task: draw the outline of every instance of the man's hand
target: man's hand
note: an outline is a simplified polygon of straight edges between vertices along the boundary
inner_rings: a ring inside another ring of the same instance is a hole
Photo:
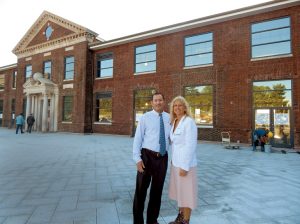
[[[188,173],[188,171],[181,169],[180,168],[179,174],[181,177],[186,176]]]
[[[144,165],[143,161],[140,161],[136,164],[138,172],[143,173],[144,171],[145,166]]]

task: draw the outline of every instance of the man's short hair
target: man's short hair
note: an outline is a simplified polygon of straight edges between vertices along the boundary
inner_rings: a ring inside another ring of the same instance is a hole
[[[152,95],[152,100],[153,100],[155,95],[161,95],[164,101],[164,99],[165,99],[163,94],[159,92],[157,92]]]

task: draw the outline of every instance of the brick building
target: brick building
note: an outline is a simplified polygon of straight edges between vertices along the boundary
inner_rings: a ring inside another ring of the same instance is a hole
[[[17,64],[0,67],[0,126],[13,128],[15,115],[23,111],[26,115],[33,112],[37,120],[35,130],[46,131],[93,132],[132,135],[140,116],[151,108],[150,102],[152,92],[157,91],[164,93],[167,102],[177,95],[183,95],[189,101],[192,113],[199,128],[199,139],[219,141],[221,131],[230,131],[233,141],[250,142],[252,129],[265,126],[275,133],[271,144],[282,147],[300,147],[300,141],[300,27],[300,0],[278,0],[227,12],[124,37],[108,41],[100,40],[95,32],[46,11],[41,15],[13,50],[18,58]]]

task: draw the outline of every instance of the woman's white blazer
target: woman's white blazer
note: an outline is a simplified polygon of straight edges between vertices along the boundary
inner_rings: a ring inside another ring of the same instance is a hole
[[[190,117],[186,116],[183,116],[174,132],[174,122],[170,134],[170,138],[172,153],[172,164],[176,167],[178,167],[184,170],[189,171],[191,167],[197,166],[197,158],[196,154],[197,142],[197,127],[194,120]]]

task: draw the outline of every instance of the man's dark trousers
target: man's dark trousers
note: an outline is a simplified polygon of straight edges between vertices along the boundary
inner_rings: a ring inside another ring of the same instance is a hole
[[[168,165],[168,155],[160,156],[158,157],[155,152],[148,150],[142,149],[142,155],[141,157],[145,166],[144,174],[137,172],[136,181],[136,190],[135,192],[133,208],[134,224],[144,224],[143,214],[145,201],[147,193],[147,190],[151,181],[150,196],[147,211],[147,224],[152,224],[156,223],[158,218],[161,204],[161,198]]]

